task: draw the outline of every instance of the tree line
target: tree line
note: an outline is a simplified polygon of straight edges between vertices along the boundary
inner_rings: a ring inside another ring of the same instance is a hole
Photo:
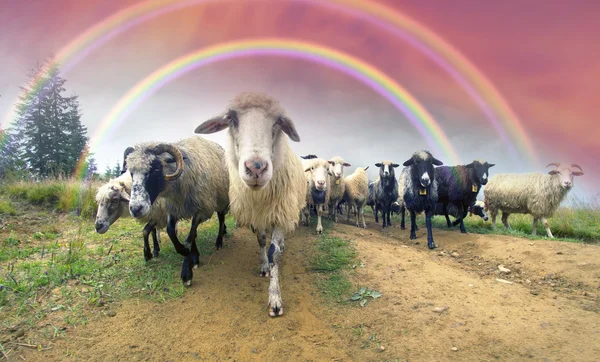
[[[0,129],[0,178],[6,180],[33,179],[37,180],[60,177],[69,178],[78,169],[78,176],[83,176],[86,180],[116,177],[121,171],[119,163],[113,168],[107,167],[102,177],[98,172],[98,167],[93,155],[88,152],[88,142],[87,129],[81,122],[82,113],[77,94],[66,95],[66,80],[61,77],[58,63],[51,57],[42,62],[38,62],[28,73],[26,85],[22,87],[16,108],[16,116],[13,123],[5,129]],[[85,160],[80,164],[82,156]]]

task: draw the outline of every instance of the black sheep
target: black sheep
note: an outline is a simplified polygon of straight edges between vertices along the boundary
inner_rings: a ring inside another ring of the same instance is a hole
[[[468,207],[468,211],[471,215],[475,215],[481,217],[484,221],[488,221],[488,216],[486,211],[484,209],[483,202],[477,201],[475,204]],[[448,215],[452,216],[456,219],[453,223],[453,225],[457,225],[459,222],[458,220],[459,216],[462,212],[462,209],[459,213],[459,209],[455,205],[451,203],[447,205],[447,211]],[[439,202],[436,205],[435,215],[445,215],[443,209],[443,204]]]
[[[370,181],[368,185],[369,192],[366,205],[370,206],[372,210],[375,217],[376,222],[378,223],[378,215],[375,211],[375,205],[374,186],[374,181]]]
[[[448,205],[452,204],[457,207],[460,213],[454,225],[460,224],[460,229],[462,233],[466,233],[463,219],[467,215],[469,206],[474,205],[482,185],[486,185],[489,177],[489,168],[495,166],[485,161],[476,160],[467,165],[445,166],[437,168],[435,174],[435,178],[438,184],[438,202],[443,204],[443,213],[446,219],[448,227],[452,227],[447,210]]]
[[[402,171],[400,178],[400,182],[402,182],[404,207],[410,212],[411,220],[411,224],[410,239],[416,239],[416,213],[425,212],[426,218],[428,248],[432,249],[437,247],[434,243],[432,232],[432,226],[431,219],[435,211],[435,206],[438,200],[437,187],[434,165],[439,166],[444,164],[432,156],[429,151],[422,150],[414,153],[410,159],[403,163],[405,167]],[[404,209],[401,208],[402,215],[404,219]]]
[[[398,198],[398,182],[396,178],[394,169],[400,166],[390,161],[383,161],[383,162],[375,164],[379,169],[379,178],[373,183],[373,199],[375,207],[374,211],[376,222],[378,222],[378,211],[381,210],[383,219],[382,226],[384,228],[391,225],[390,215],[392,203],[396,202]]]

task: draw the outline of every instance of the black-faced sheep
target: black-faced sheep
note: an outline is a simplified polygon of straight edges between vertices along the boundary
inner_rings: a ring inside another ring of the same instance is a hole
[[[329,202],[328,204],[329,218],[335,222],[339,221],[336,210],[338,205],[343,199],[345,190],[344,173],[344,167],[349,167],[352,165],[346,162],[341,156],[335,156],[328,160],[330,164],[329,175]]]
[[[182,266],[181,277],[184,284],[190,285],[193,274],[192,269],[197,267],[199,260],[199,252],[196,245],[197,228],[200,223],[209,219],[217,211],[219,228],[216,244],[218,249],[222,244],[226,214],[228,209],[229,199],[228,194],[229,178],[225,163],[223,148],[216,143],[196,136],[173,143],[144,143],[136,145],[133,152],[127,157],[127,165],[133,179],[131,199],[129,206],[130,214],[137,219],[147,216],[159,196],[165,200],[168,215],[167,232],[177,252],[185,257]],[[177,220],[192,218],[192,225],[184,246],[179,242],[176,231]]]
[[[431,250],[436,247],[433,240],[431,219],[435,210],[435,206],[438,198],[437,191],[437,184],[435,180],[435,174],[434,165],[439,166],[444,164],[432,156],[429,151],[422,150],[414,153],[411,158],[404,163],[405,168],[401,172],[400,180],[403,184],[404,193],[402,198],[404,202],[404,207],[409,210],[411,218],[411,224],[410,239],[416,239],[416,213],[425,212],[426,220],[428,246]],[[404,221],[404,210],[402,210],[402,218]]]
[[[564,165],[557,163],[550,163],[546,167],[554,165],[554,169],[545,174],[539,173],[498,174],[490,179],[484,191],[484,202],[492,220],[492,227],[496,229],[496,219],[498,212],[502,210],[502,222],[506,228],[510,228],[508,221],[509,215],[513,213],[529,214],[533,215],[533,230],[532,235],[536,235],[538,219],[542,221],[549,238],[553,238],[549,225],[546,218],[551,217],[573,186],[573,177],[584,175],[582,168],[576,164]]]
[[[322,223],[323,206],[328,205],[330,196],[330,187],[329,170],[330,162],[320,158],[310,159],[311,162],[307,164],[305,170],[307,182],[306,201],[306,205],[302,213],[304,217],[306,226],[309,226],[310,222],[310,207],[315,206],[317,210],[317,222],[316,233],[321,234],[323,230]]]
[[[488,221],[488,216],[485,210],[485,206],[483,202],[478,200],[472,205],[468,207],[468,212],[471,216],[474,215],[481,217],[484,221]],[[458,220],[460,215],[463,215],[463,211],[456,207],[454,204],[451,203],[447,205],[446,211],[448,215],[453,216],[456,220],[452,223],[455,227],[459,222]],[[436,204],[435,215],[447,215],[444,211],[444,205],[439,202]]]
[[[364,167],[366,168],[359,167],[350,175],[345,177],[345,188],[344,199],[346,202],[348,211],[347,214],[347,221],[350,221],[350,214],[352,209],[356,207],[356,226],[360,228],[359,219],[360,215],[362,218],[362,227],[366,229],[366,224],[364,218],[364,208],[366,204],[368,196],[368,176],[366,171],[370,166]]]
[[[446,210],[449,204],[453,204],[461,212],[455,223],[460,225],[460,229],[462,233],[466,233],[466,229],[464,225],[463,218],[467,215],[469,206],[473,205],[482,186],[486,185],[489,177],[489,169],[495,165],[484,161],[476,160],[466,165],[448,166],[442,166],[435,169],[435,177],[438,187],[438,202],[443,204],[443,214],[446,219],[448,228],[452,226]]]
[[[375,206],[374,212],[376,220],[378,223],[377,217],[378,211],[381,210],[383,222],[382,223],[382,228],[384,228],[391,225],[390,215],[391,213],[391,207],[392,203],[396,202],[399,196],[398,193],[398,182],[396,179],[394,169],[399,166],[399,165],[387,160],[380,163],[375,164],[375,166],[379,167],[379,176],[375,181],[373,187],[373,194]]]
[[[230,189],[231,211],[241,227],[252,227],[257,233],[257,239],[261,249],[261,275],[270,276],[268,307],[270,316],[283,315],[283,307],[279,279],[279,264],[284,244],[285,233],[294,231],[298,224],[300,211],[306,206],[306,180],[301,160],[290,148],[287,138],[299,143],[300,139],[293,122],[277,100],[266,94],[249,92],[240,94],[234,98],[224,113],[205,122],[196,128],[195,133],[213,133],[228,128],[227,164],[230,172]],[[265,247],[267,230],[271,230],[271,243],[267,254]]]

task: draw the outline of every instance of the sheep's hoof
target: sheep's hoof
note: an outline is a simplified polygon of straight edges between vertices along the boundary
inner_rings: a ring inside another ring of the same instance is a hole
[[[431,242],[428,242],[428,248],[431,249],[437,248],[437,245],[434,244],[432,240]]]
[[[149,262],[152,258],[153,257],[151,253],[150,252],[145,250],[144,253],[144,258],[146,262]]]
[[[316,230],[317,234],[322,234],[323,228],[321,227],[322,228],[317,228]]]
[[[199,264],[199,256],[194,254],[189,254],[189,256],[191,260],[192,266],[193,264],[193,269],[197,269]]]
[[[222,236],[218,236],[215,243],[215,247],[217,250],[223,247],[223,240]]]
[[[280,299],[279,301],[275,302],[271,305],[269,307],[269,315],[272,317],[280,316],[283,315],[283,309],[282,304]]]
[[[189,256],[185,257],[182,266],[181,277],[182,281],[185,286],[189,286],[191,285],[191,281],[193,277],[193,274],[191,262],[191,258],[192,257]]]
[[[412,234],[410,236],[411,241],[412,240],[417,239],[416,235]]]

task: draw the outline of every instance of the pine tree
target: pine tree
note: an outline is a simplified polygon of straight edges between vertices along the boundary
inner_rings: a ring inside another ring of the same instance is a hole
[[[28,74],[29,83],[26,87],[22,87],[22,94],[17,105],[17,118],[15,130],[17,149],[22,152],[22,157],[28,167],[32,172],[41,176],[61,175],[70,175],[75,169],[88,140],[86,134],[87,130],[80,122],[81,115],[77,96],[64,97],[66,79],[60,77],[59,67],[52,58],[42,64],[38,63]]]
[[[113,170],[107,165],[103,176],[104,180],[108,180],[112,178],[113,172]]]
[[[89,180],[93,180],[97,178],[99,176],[97,172],[98,170],[97,164],[95,158],[92,156],[90,156],[87,161],[87,168],[86,179]]]
[[[121,164],[117,159],[116,165],[113,167],[112,172],[112,177],[117,177],[121,175]]]

